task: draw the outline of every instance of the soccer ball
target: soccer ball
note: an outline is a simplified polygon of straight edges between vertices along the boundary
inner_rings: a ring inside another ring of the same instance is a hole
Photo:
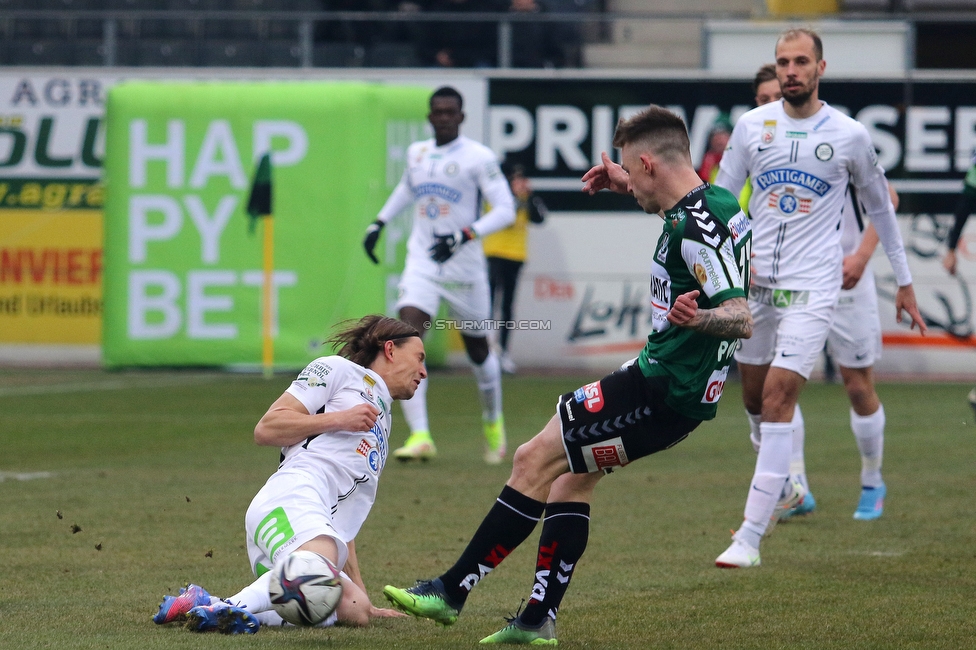
[[[315,552],[299,550],[292,553],[276,565],[272,571],[269,592],[273,608],[286,622],[301,626],[314,626],[327,619],[338,606],[342,595],[342,584],[339,571],[331,561]]]

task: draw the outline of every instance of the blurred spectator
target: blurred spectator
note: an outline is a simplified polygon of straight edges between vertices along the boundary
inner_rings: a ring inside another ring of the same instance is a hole
[[[455,23],[433,22],[428,24],[428,36],[425,43],[421,43],[421,47],[426,46],[425,58],[427,63],[436,67],[479,68],[497,66],[497,25],[493,22],[459,21]],[[504,11],[505,7],[499,4],[500,0],[430,0],[425,7],[425,11],[465,13],[496,12]]]
[[[372,45],[378,43],[410,42],[416,40],[419,35],[410,30],[416,24],[397,21],[318,21],[316,29],[316,39],[324,41],[357,43],[363,45]],[[371,12],[420,11],[420,6],[416,3],[397,0],[321,0],[322,9],[329,11]]]
[[[512,31],[512,67],[521,68],[548,68],[563,67],[565,63],[565,56],[558,38],[559,23],[513,21],[511,25]],[[508,11],[512,13],[535,14],[541,13],[545,10],[534,0],[512,0]]]
[[[957,259],[956,249],[964,227],[971,213],[976,211],[976,153],[974,153],[970,167],[964,179],[963,190],[959,198],[955,214],[953,226],[947,238],[947,252],[943,260],[943,266],[950,275],[956,275]]]
[[[509,330],[507,326],[513,319],[513,307],[519,273],[527,257],[528,224],[542,224],[549,210],[540,198],[534,195],[521,165],[503,166],[516,202],[516,220],[511,226],[483,238],[483,247],[488,263],[489,281],[492,317],[497,316],[503,322],[499,327],[500,364],[504,373],[513,374],[517,368],[508,354]],[[496,306],[501,312],[496,314]]]
[[[700,166],[698,170],[698,174],[702,180],[709,182],[714,181],[723,154],[728,144],[732,129],[731,124],[727,115],[721,114],[709,133],[707,149]]]

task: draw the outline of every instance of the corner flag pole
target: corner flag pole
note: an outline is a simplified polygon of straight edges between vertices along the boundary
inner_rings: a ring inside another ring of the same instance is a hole
[[[262,219],[263,227],[263,271],[262,328],[262,366],[264,378],[270,378],[273,374],[274,352],[274,343],[272,333],[272,311],[274,256],[274,221],[270,213]]]
[[[272,184],[270,155],[266,153],[261,157],[252,185],[247,210],[251,218],[249,230],[253,234],[256,220],[260,217],[263,223],[262,269],[263,268],[261,324],[262,338],[262,368],[265,379],[273,376],[274,353],[273,328],[273,309],[274,233],[274,226],[272,204]]]

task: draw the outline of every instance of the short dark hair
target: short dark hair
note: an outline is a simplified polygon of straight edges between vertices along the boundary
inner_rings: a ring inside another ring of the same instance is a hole
[[[823,59],[823,47],[821,37],[814,31],[807,28],[793,28],[785,31],[778,37],[774,50],[774,54],[780,42],[797,39],[804,35],[809,37],[813,40],[815,57],[818,62]]]
[[[690,143],[685,123],[678,115],[660,106],[653,105],[625,120],[621,119],[618,123],[613,141],[614,147],[621,148],[627,144],[637,144],[645,146],[657,155],[669,161],[690,161]]]
[[[415,336],[420,337],[419,332],[412,326],[400,320],[372,313],[356,321],[345,321],[336,326],[338,331],[327,341],[337,349],[337,354],[363,367],[368,367],[382,351],[386,341],[392,340],[397,347],[407,339]]]
[[[463,109],[463,99],[461,94],[455,88],[448,86],[443,86],[434,91],[430,98],[430,105],[432,105],[434,98],[441,97],[453,98],[457,100],[459,109]]]
[[[769,63],[760,67],[755,76],[752,85],[754,94],[758,94],[759,87],[760,85],[769,81],[777,79],[776,69],[775,64]]]
[[[525,169],[524,165],[517,163],[503,162],[501,165],[502,172],[509,180],[515,176],[525,176]]]

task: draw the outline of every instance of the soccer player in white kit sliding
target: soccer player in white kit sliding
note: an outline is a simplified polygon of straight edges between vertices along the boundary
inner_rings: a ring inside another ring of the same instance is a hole
[[[245,516],[247,551],[256,581],[226,600],[213,597],[198,585],[190,585],[177,596],[166,596],[153,620],[159,624],[184,621],[189,629],[200,632],[216,630],[226,633],[255,633],[261,625],[283,625],[282,619],[272,608],[269,592],[271,568],[295,550],[318,552],[342,570],[343,594],[335,613],[322,624],[366,625],[372,617],[399,616],[395,611],[373,607],[366,594],[353,543],[375,500],[377,483],[388,457],[392,401],[411,398],[426,376],[424,347],[418,331],[408,323],[378,315],[369,315],[348,327],[329,340],[338,346],[338,354],[313,360],[261,418],[254,431],[256,444],[281,447],[280,466],[253,499]]]
[[[878,236],[873,226],[866,222],[854,188],[850,186],[842,212],[843,283],[827,341],[827,350],[838,364],[847,395],[851,405],[850,424],[861,458],[861,495],[853,518],[860,520],[878,519],[883,511],[886,488],[881,472],[883,453],[885,418],[884,409],[875,389],[873,367],[881,355],[881,332],[875,278],[870,261],[878,242]],[[800,405],[796,404],[793,421],[793,447],[790,466],[791,480],[801,482],[807,493],[802,502],[783,513],[783,517],[808,514],[815,509],[816,503],[806,477],[804,452],[805,430]],[[775,64],[761,67],[754,84],[757,107],[780,100],[782,95],[775,73]],[[893,205],[897,210],[899,196],[888,186]],[[759,440],[752,438],[758,453]]]
[[[413,225],[407,246],[407,260],[399,285],[400,294],[396,306],[400,319],[416,327],[422,334],[429,330],[442,300],[447,301],[452,317],[465,324],[460,333],[473,367],[481,402],[487,464],[500,464],[507,450],[502,410],[501,370],[499,358],[489,347],[484,322],[491,318],[487,263],[479,238],[510,226],[515,220],[515,202],[508,184],[491,149],[459,134],[464,115],[462,97],[453,87],[442,87],[431,94],[429,119],[435,138],[411,144],[407,151],[407,166],[399,183],[366,233],[363,246],[374,263],[379,263],[373,252],[384,225],[401,211],[413,205]],[[428,459],[437,454],[429,428],[426,397],[427,382],[423,382],[415,397],[401,404],[411,433],[404,445],[393,453],[399,460]],[[481,213],[484,200],[491,206],[489,212]]]
[[[783,33],[776,43],[776,69],[784,99],[755,109],[740,117],[721,162],[716,184],[738,194],[748,175],[754,188],[749,204],[753,230],[753,280],[749,303],[756,323],[753,338],[742,342],[736,355],[743,383],[743,396],[754,438],[760,441],[755,471],[746,502],[744,522],[734,534],[731,546],[715,560],[718,567],[749,567],[760,565],[759,544],[777,508],[787,510],[803,500],[803,484],[789,480],[794,407],[827,337],[842,282],[841,209],[848,184],[855,186],[891,263],[898,285],[895,302],[896,318],[901,323],[903,308],[923,333],[927,330],[918,311],[908,265],[883,172],[866,128],[818,99],[818,82],[825,69],[820,38],[811,30],[795,29]]]

